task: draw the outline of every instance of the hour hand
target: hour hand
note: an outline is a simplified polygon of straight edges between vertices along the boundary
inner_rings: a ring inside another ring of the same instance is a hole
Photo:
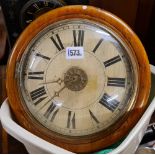
[[[58,80],[48,81],[45,82],[39,84],[41,85],[44,84],[57,83],[60,85],[64,82],[64,80],[60,78],[56,79]]]
[[[60,94],[66,87],[67,86],[63,86],[59,91],[55,92],[51,98],[42,106],[39,110],[43,109],[48,103],[56,97],[59,97]]]

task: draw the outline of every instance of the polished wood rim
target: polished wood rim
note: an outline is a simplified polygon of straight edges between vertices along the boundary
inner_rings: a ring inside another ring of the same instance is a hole
[[[48,141],[66,149],[75,152],[80,153],[91,152],[99,150],[112,144],[119,140],[131,130],[132,128],[138,121],[147,107],[148,105],[147,101],[149,96],[150,86],[150,71],[148,59],[144,48],[142,44],[136,35],[122,20],[108,12],[94,7],[88,6],[64,6],[66,7],[59,8],[49,12],[41,16],[36,20],[29,25],[21,35],[17,41],[13,49],[12,53],[8,62],[7,71],[7,77],[6,84],[9,101],[11,107],[16,116],[17,119],[21,125],[29,131],[42,138]],[[66,19],[73,19],[71,18],[87,19],[108,27],[121,37],[124,41],[130,48],[133,56],[135,57],[135,61],[137,61],[138,77],[139,88],[137,92],[137,96],[135,100],[135,104],[133,109],[127,113],[125,122],[124,120],[119,122],[119,126],[112,133],[106,132],[109,134],[101,134],[96,137],[89,137],[85,140],[75,139],[71,139],[51,132],[47,129],[42,127],[42,126],[32,119],[31,115],[27,113],[22,105],[20,97],[18,90],[17,82],[15,72],[16,68],[16,64],[20,61],[21,57],[30,41],[42,30],[49,25],[58,21]]]

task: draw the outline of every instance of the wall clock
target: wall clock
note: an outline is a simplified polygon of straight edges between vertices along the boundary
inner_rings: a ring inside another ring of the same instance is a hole
[[[60,0],[61,1],[55,0],[29,0],[31,1],[27,1],[27,2],[22,8],[20,14],[20,23],[22,28],[24,28],[29,24],[35,19],[44,13],[53,9],[55,9],[55,8],[64,6],[65,4],[64,2]]]
[[[144,49],[140,41],[131,29],[122,21],[112,14],[90,6],[82,6],[66,6],[49,12],[41,16],[29,25],[21,35],[15,45],[11,56],[8,62],[7,73],[7,91],[10,104],[15,115],[20,124],[29,131],[46,140],[68,150],[79,153],[93,152],[99,150],[116,142],[128,133],[140,118],[144,111],[148,105],[147,100],[149,95],[150,85],[150,76],[149,63]]]
[[[19,36],[25,27],[35,19],[42,14],[48,11],[62,6],[66,4],[66,3],[60,0],[1,0],[0,3],[5,19],[7,29],[8,33],[8,37],[11,48],[11,50],[16,40]]]

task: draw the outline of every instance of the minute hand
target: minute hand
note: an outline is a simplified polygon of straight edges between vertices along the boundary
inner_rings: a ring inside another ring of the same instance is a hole
[[[60,78],[59,78],[56,80],[46,82],[40,83],[41,84],[39,85],[44,84],[57,83],[60,85],[61,85],[61,84],[64,80]]]

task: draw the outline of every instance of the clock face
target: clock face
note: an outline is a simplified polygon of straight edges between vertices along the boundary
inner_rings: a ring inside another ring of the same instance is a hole
[[[84,153],[97,151],[113,144],[129,133],[129,132],[138,121],[147,107],[150,87],[150,76],[149,63],[144,48],[139,40],[132,30],[122,21],[113,15],[105,11],[89,6],[66,6],[51,11],[39,17],[26,28],[21,35],[15,45],[8,63],[7,72],[6,87],[10,105],[20,125],[32,133],[49,142],[76,153]]]
[[[35,19],[44,13],[49,11],[58,7],[62,7],[65,3],[61,2],[63,1],[53,0],[29,0],[22,8],[20,12],[20,22],[21,28],[24,28],[29,24]]]
[[[51,25],[42,30],[27,46],[19,64],[20,68],[19,69],[20,72],[18,78],[19,84],[18,88],[24,105],[37,121],[50,130],[60,134],[74,137],[77,136],[85,136],[97,133],[103,131],[112,126],[124,115],[126,111],[131,109],[137,88],[138,85],[136,76],[137,70],[135,61],[133,61],[133,55],[130,54],[128,46],[113,32],[105,26],[101,26],[94,22],[87,20],[71,19],[73,20],[64,20]]]

